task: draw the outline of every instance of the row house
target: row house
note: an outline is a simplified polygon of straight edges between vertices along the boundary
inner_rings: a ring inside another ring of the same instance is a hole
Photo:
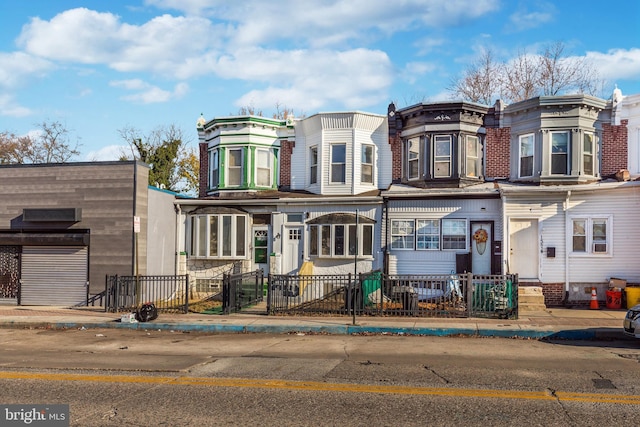
[[[281,120],[252,116],[237,116],[198,121],[201,166],[199,199],[176,201],[184,236],[184,247],[180,248],[180,271],[195,277],[197,289],[204,291],[216,285],[222,274],[234,269],[245,271],[261,269],[266,273],[283,274],[328,274],[369,271],[382,268],[381,232],[382,200],[379,194],[391,178],[391,152],[388,144],[386,116],[359,112],[318,113],[306,118]]]
[[[631,246],[640,235],[632,221],[639,204],[640,146],[640,97],[623,97],[618,89],[609,101],[586,95],[539,97],[508,105],[498,101],[492,106],[460,101],[422,103],[399,109],[391,103],[386,115],[357,112],[320,113],[306,118],[282,120],[251,116],[237,116],[198,121],[201,166],[199,199],[177,201],[183,234],[179,269],[196,277],[198,286],[208,287],[212,279],[234,268],[246,271],[261,267],[265,272],[288,274],[326,274],[380,270],[393,274],[443,274],[469,272],[476,274],[519,273],[521,283],[542,287],[548,305],[588,302],[592,285],[603,291],[609,278],[622,277],[633,283],[640,283],[640,271],[633,262]]]

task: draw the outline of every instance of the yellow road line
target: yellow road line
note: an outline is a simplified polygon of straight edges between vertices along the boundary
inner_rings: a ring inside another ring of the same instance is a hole
[[[357,384],[259,379],[184,377],[117,375],[99,375],[48,373],[11,372],[0,372],[0,379],[12,379],[58,381],[76,381],[106,383],[127,383],[194,386],[281,389],[315,391],[323,391],[392,394],[468,397],[514,399],[551,400],[607,403],[640,405],[640,396],[608,394],[564,392],[559,391],[552,394],[547,391],[532,391],[450,388],[369,385]]]

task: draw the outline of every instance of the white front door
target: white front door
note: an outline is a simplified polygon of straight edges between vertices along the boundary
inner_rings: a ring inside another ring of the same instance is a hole
[[[492,223],[486,222],[473,222],[471,225],[471,270],[473,274],[486,275],[491,274],[492,248]]]
[[[284,226],[283,247],[283,255],[282,263],[283,269],[282,274],[293,274],[297,273],[301,265],[303,244],[302,240],[303,232],[303,227],[299,226]]]
[[[538,279],[539,252],[538,247],[538,221],[534,219],[511,219],[509,223],[509,272],[513,274],[518,274],[520,280],[525,279]]]
[[[265,276],[269,274],[269,255],[270,251],[269,242],[270,242],[269,235],[269,226],[254,226],[252,229],[252,254],[253,270],[262,269]]]

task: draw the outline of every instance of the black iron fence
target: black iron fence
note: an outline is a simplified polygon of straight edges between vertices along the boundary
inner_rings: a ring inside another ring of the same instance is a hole
[[[517,275],[490,275],[482,276],[469,274],[427,275],[384,275],[380,272],[371,272],[366,274],[352,275],[299,276],[269,275],[267,303],[267,313],[346,315],[352,314],[394,316],[445,317],[494,317],[517,318]]]
[[[222,308],[223,314],[228,314],[239,311],[243,308],[253,305],[264,300],[263,299],[264,274],[262,269],[247,273],[229,274],[223,274],[222,295],[223,304]]]
[[[115,276],[106,276],[104,299],[105,311],[115,312],[124,311],[134,311],[144,303],[153,303],[159,312],[174,312],[187,313],[189,304],[189,275],[163,276]]]

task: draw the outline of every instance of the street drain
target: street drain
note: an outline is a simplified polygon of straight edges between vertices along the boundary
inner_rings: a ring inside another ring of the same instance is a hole
[[[605,379],[592,379],[593,382],[596,389],[616,389],[616,387],[612,384],[611,380]]]

